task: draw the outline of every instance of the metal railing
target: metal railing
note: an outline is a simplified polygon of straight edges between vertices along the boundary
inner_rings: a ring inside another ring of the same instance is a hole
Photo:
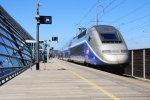
[[[9,73],[1,77],[0,78],[0,86],[1,86],[7,82],[20,74],[26,70],[34,65],[34,63],[25,67],[23,67],[11,72],[12,73]]]
[[[150,79],[150,49],[139,49],[135,50],[130,50],[130,61],[129,65],[125,68],[125,74],[129,75],[133,77],[137,77],[145,79]]]

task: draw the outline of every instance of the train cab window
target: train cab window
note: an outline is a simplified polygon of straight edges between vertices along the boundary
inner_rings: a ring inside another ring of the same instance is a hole
[[[86,35],[86,30],[82,32],[77,36],[78,38],[79,39]]]
[[[121,40],[118,34],[116,33],[100,33],[100,37],[103,43],[121,43]]]

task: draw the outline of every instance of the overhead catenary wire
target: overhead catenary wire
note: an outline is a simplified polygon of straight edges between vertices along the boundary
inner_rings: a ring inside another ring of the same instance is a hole
[[[85,20],[92,11],[98,4],[99,7],[100,3],[100,0],[97,0],[88,11],[80,20],[77,25],[76,23],[76,25],[81,26],[80,24]],[[112,5],[114,4],[112,3],[116,3],[114,2],[118,0],[112,0],[104,7],[103,8],[103,12],[107,9]],[[123,0],[117,5],[115,5],[117,6],[113,8],[115,9],[118,5],[119,7],[119,4],[123,3],[125,0]],[[88,24],[92,22],[91,19],[88,23]],[[96,17],[92,18],[92,19],[96,19],[94,18]],[[100,13],[101,12],[97,13],[100,14]],[[102,13],[103,15],[105,14],[103,13]],[[100,15],[100,17],[101,17],[101,16]],[[86,25],[87,27],[87,24]]]
[[[103,11],[102,14],[104,14],[105,10],[111,6],[116,0],[113,0],[109,2],[108,5],[107,4],[104,8],[102,5],[98,4],[97,7],[97,13],[96,16],[97,16],[96,19],[97,24],[98,24],[99,18],[99,16],[98,16],[101,12],[98,11],[99,10],[98,7],[101,6],[102,7],[102,11]]]
[[[143,15],[145,16],[141,16],[139,17],[137,16],[133,19],[127,22],[127,21],[118,25],[119,26],[126,26],[126,28],[122,28],[122,30],[125,29],[124,31],[127,31],[123,33],[128,34],[126,33],[130,34],[130,38],[128,38],[128,41],[132,41],[133,44],[133,39],[135,44],[138,40],[138,39],[142,37],[144,39],[148,37],[149,37],[148,32],[150,32],[150,29],[148,28],[150,25],[149,23],[150,21],[145,18],[149,18],[150,16],[150,14],[145,15],[147,14]],[[128,17],[134,13],[139,11],[147,7],[148,7],[148,6],[150,3],[150,2],[147,2],[134,9],[128,13],[116,20],[116,22],[119,20],[121,20],[125,18],[126,17]],[[143,23],[141,23],[140,19],[141,20],[145,20],[145,22]],[[139,22],[138,23],[134,25],[133,22],[134,24],[135,22]],[[137,34],[137,32],[139,33],[141,34]],[[133,24],[133,25],[128,25],[131,24]],[[141,24],[139,24],[140,22]],[[131,27],[132,26],[134,27]]]
[[[110,1],[108,5],[104,7],[104,11],[105,10],[111,6],[116,0],[112,0],[111,3]]]
[[[97,0],[87,12],[88,13],[84,13],[86,14],[81,18],[77,24],[75,24],[75,27],[77,27],[76,26],[82,27],[81,22],[82,24],[83,20],[85,20],[94,8],[96,7],[97,3],[101,2],[99,1],[101,0]],[[77,32],[76,28],[75,28],[76,31],[76,37],[78,33]],[[73,27],[73,29],[74,29],[74,28]],[[71,33],[71,32],[70,31],[70,33]]]
[[[110,12],[118,7],[124,3],[125,3],[126,0],[122,0],[117,4],[114,6],[113,7],[112,4],[113,6],[113,3],[117,0],[112,0],[104,7],[102,8],[105,10],[105,14],[104,12],[102,16],[99,17],[102,17]],[[129,12],[123,16],[118,19],[117,20],[117,21],[123,19],[125,17],[129,16],[134,13],[137,12],[150,4],[150,2],[147,2],[143,4]],[[142,16],[138,18],[136,18],[127,22],[125,22],[118,25],[121,26],[122,26],[131,24],[143,19],[150,16],[150,14],[147,15],[143,16]],[[79,23],[81,23],[84,19],[85,21],[85,19],[91,12],[95,7],[93,7],[97,4],[95,3],[99,3],[99,0],[97,0],[91,8],[89,11],[88,9],[88,11],[80,21]],[[107,9],[111,7],[112,6],[112,10],[111,8],[111,10],[108,10],[106,13],[106,9]],[[86,26],[90,23],[93,22],[91,20],[87,22],[89,23],[87,24],[86,25]],[[93,21],[94,18],[96,17],[92,18]]]
[[[145,39],[150,39],[148,32],[150,31],[146,32],[143,36],[143,34],[136,34],[136,37],[135,35],[131,35],[128,39],[128,43],[130,41],[132,41],[131,43],[135,43],[133,41],[135,41],[136,42],[140,40],[141,43],[141,39],[143,41],[145,41]],[[129,33],[132,34],[133,34],[133,32]]]
[[[112,11],[120,6],[125,3],[126,0],[123,0],[109,10],[107,12],[105,8],[105,13],[104,13],[100,16],[101,18],[105,16],[105,15],[110,13]]]
[[[114,21],[111,22],[114,23],[115,23],[122,19],[126,18],[127,17],[132,14],[133,14],[138,11],[142,9],[150,4],[150,1],[147,2],[140,6],[134,9],[128,13],[122,16]]]
[[[124,23],[122,23],[116,26],[122,26],[131,24],[136,22],[140,20],[143,20],[145,18],[150,17],[150,14],[146,14],[148,15],[142,16],[137,18]]]
[[[134,27],[129,29],[126,29],[131,32],[137,30],[145,28],[150,26],[150,23],[145,23],[147,24],[140,24],[136,26],[138,27]]]
[[[111,0],[113,1],[110,1],[104,8],[102,4],[101,6],[100,3],[101,2],[97,2],[98,4],[97,3],[97,8],[100,6],[102,7],[103,12],[101,13],[104,14],[105,10],[109,8],[116,0]],[[92,22],[97,22],[92,20],[96,19],[95,18],[95,16],[89,21],[88,22],[86,25],[87,26]],[[96,15],[96,16],[99,15],[101,12],[96,11],[98,12]],[[97,10],[99,10],[98,8]],[[99,19],[100,18],[98,18],[98,19]],[[97,17],[96,17],[96,18],[97,18]]]
[[[82,21],[86,19],[86,18],[96,6],[98,2],[99,4],[100,0],[97,0],[88,11],[80,20],[77,25],[80,25]]]
[[[120,31],[124,34],[128,34],[128,36],[131,36],[127,39],[130,40],[131,40],[134,45],[133,41],[134,39],[135,44],[138,40],[138,39],[142,37],[144,40],[144,38],[148,38],[149,37],[148,32],[150,32],[150,29],[148,27],[150,26],[149,22],[150,22],[148,19],[150,16],[150,14],[146,13],[148,14],[143,13],[142,15],[141,12],[138,16],[134,16],[134,18],[121,23],[119,22],[128,17],[133,18],[129,16],[132,16],[134,14],[144,10],[145,9],[150,5],[150,1],[148,1],[135,8],[132,8],[132,10],[127,12],[127,13],[122,16],[121,16],[117,19],[115,21],[111,21],[111,23],[118,23],[119,27],[122,26],[126,26],[121,29],[125,29],[127,31],[125,32]],[[122,0],[122,1],[115,6],[114,7],[112,6],[110,7],[113,8],[109,10],[105,10],[105,14],[104,12],[102,16],[101,17],[101,18],[105,16],[104,15],[109,14],[109,12],[110,12],[114,9],[119,8],[117,7],[121,7],[120,5],[124,4],[126,2]],[[144,23],[141,22],[146,22]]]
[[[113,0],[109,2],[107,6],[103,7],[103,12],[110,7],[116,0]],[[99,11],[98,15],[100,13]],[[98,6],[99,6],[99,5],[98,4]],[[105,13],[103,13],[103,14],[104,14]]]
[[[124,30],[124,34],[127,34],[131,37],[128,37],[127,41],[133,41],[129,44],[131,45],[137,43],[135,44],[140,43],[141,43],[141,47],[142,45],[142,40],[143,42],[147,39],[150,39],[149,35],[150,29],[149,30],[150,22],[149,24],[150,21],[146,22],[141,24],[139,24],[135,27],[128,29],[126,29],[126,33]],[[139,33],[141,34],[138,34]]]

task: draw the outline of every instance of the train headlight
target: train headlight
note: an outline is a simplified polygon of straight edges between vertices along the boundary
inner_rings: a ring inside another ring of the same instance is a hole
[[[121,50],[121,53],[128,53],[128,50]]]
[[[102,50],[102,53],[111,53],[111,50]]]

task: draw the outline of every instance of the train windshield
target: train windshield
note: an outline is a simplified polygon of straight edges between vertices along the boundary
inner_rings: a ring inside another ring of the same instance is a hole
[[[100,38],[101,36],[102,43],[121,43],[121,40],[118,34],[116,33],[100,33]]]

